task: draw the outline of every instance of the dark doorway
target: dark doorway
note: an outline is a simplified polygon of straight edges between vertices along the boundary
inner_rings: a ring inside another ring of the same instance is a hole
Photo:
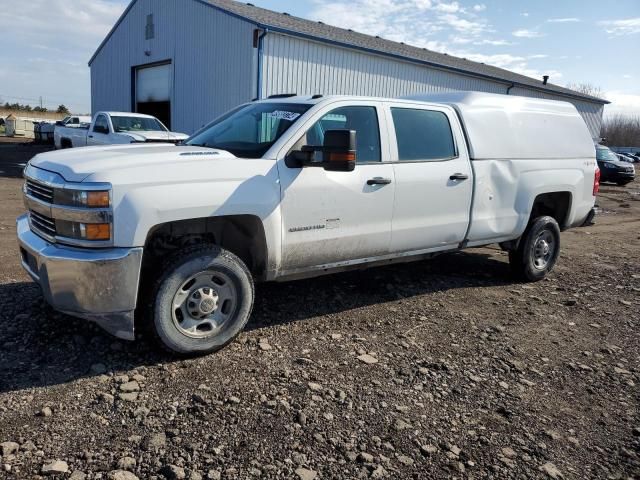
[[[136,108],[136,112],[144,114],[151,115],[157,118],[169,129],[171,129],[171,106],[170,101],[163,101],[159,102],[143,102],[137,103]]]
[[[171,129],[171,101],[172,79],[172,66],[170,60],[165,62],[157,63],[135,67],[133,70],[134,90],[133,95],[133,107],[136,112],[154,116],[160,120],[167,128]]]

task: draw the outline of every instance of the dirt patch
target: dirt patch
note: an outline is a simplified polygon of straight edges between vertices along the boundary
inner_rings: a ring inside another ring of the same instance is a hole
[[[86,322],[50,311],[18,265],[13,218],[21,211],[20,180],[4,179],[0,181],[0,442],[3,454],[0,478],[33,478],[52,468],[63,478],[116,478],[114,471],[127,469],[140,478],[302,478],[633,478],[640,475],[640,206],[637,182],[624,187],[603,186],[596,226],[563,232],[561,257],[555,271],[543,282],[521,285],[510,280],[505,254],[495,247],[441,256],[432,261],[367,270],[292,283],[258,285],[256,306],[247,331],[225,350],[203,358],[180,360],[160,355],[143,340],[132,343],[116,340]]]

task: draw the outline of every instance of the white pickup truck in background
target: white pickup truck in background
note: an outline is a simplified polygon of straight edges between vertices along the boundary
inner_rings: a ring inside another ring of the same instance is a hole
[[[140,143],[176,143],[186,139],[189,135],[169,131],[160,121],[153,116],[135,113],[117,112],[98,112],[90,123],[83,123],[68,125],[56,124],[54,132],[54,142],[57,149],[89,146]],[[68,117],[73,121],[73,117]]]
[[[91,122],[91,116],[75,115],[70,115],[65,117],[65,118],[61,120],[56,122],[56,126],[75,127],[80,127],[81,125],[90,124]]]
[[[244,328],[254,305],[254,280],[286,280],[399,261],[408,261],[496,242],[507,252],[514,275],[524,281],[538,281],[551,271],[560,253],[560,231],[592,222],[599,181],[594,144],[585,123],[572,104],[539,99],[476,93],[453,93],[440,96],[399,99],[335,96],[294,96],[247,103],[207,125],[181,145],[137,145],[42,153],[30,161],[25,171],[25,201],[29,212],[18,219],[17,229],[23,267],[42,288],[46,300],[58,310],[94,321],[120,338],[134,339],[134,325],[151,331],[164,348],[180,354],[207,353],[223,347]]]

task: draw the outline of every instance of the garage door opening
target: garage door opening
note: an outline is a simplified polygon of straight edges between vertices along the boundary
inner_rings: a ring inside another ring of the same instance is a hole
[[[141,113],[155,116],[171,130],[171,63],[164,63],[166,64],[138,67],[135,70],[135,111]]]

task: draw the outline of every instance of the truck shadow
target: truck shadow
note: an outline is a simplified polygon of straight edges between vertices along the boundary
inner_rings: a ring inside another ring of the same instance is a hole
[[[0,393],[61,384],[81,378],[95,376],[106,371],[126,371],[137,367],[178,360],[158,352],[144,339],[133,342],[120,341],[103,332],[91,323],[52,311],[43,301],[39,289],[34,283],[22,283],[0,284]],[[371,305],[460,288],[512,285],[507,264],[496,257],[484,251],[473,253],[463,252],[443,255],[429,261],[393,265],[293,282],[264,284],[258,285],[254,312],[247,327],[248,332],[329,314],[335,314]]]
[[[385,266],[328,275],[310,279],[280,283],[257,284],[254,312],[246,328],[249,331],[354,309],[452,289],[509,285],[513,284],[508,265],[491,254],[468,251],[441,255],[429,260]]]

